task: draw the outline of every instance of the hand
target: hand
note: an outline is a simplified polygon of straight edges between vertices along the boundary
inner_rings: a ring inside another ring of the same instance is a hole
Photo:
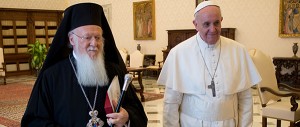
[[[106,115],[107,119],[108,117],[107,122],[109,125],[114,124],[114,127],[123,127],[129,119],[129,115],[127,111],[123,108],[121,106],[120,111],[119,113],[111,113]],[[113,103],[114,107],[118,106],[117,105],[117,104],[114,100]]]

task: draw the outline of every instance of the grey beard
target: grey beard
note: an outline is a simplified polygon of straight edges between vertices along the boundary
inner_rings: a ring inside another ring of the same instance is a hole
[[[95,60],[91,59],[87,54],[82,54],[75,55],[78,57],[76,66],[77,68],[77,75],[78,81],[81,85],[86,86],[95,86],[100,85],[98,86],[103,86],[107,85],[108,81],[108,78],[106,72],[103,53],[100,52]]]

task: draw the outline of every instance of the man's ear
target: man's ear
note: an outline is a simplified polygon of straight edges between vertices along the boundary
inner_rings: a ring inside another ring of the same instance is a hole
[[[197,26],[197,22],[194,20],[193,19],[193,23],[195,27]]]
[[[72,35],[69,36],[69,41],[72,46],[76,45],[75,44],[74,39]]]
[[[198,31],[198,26],[197,28],[198,24],[196,20],[193,20],[194,28],[195,26],[196,31]]]

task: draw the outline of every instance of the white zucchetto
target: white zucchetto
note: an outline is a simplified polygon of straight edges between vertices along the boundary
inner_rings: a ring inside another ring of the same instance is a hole
[[[195,9],[194,13],[194,17],[196,13],[202,9],[208,6],[218,6],[218,7],[220,6],[216,4],[218,3],[211,1],[204,1],[200,3],[200,5],[199,3]]]

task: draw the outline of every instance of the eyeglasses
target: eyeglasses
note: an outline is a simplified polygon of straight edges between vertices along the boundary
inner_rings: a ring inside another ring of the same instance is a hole
[[[100,36],[80,36],[74,33],[71,34],[73,34],[85,42],[89,42],[93,39],[91,38],[94,38],[96,42],[100,42],[102,39],[102,37]]]

